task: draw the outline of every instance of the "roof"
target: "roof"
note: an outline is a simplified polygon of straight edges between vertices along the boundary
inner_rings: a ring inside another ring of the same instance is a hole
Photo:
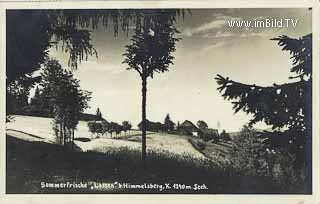
[[[181,124],[180,123],[180,127],[193,127],[197,129],[199,128],[191,122],[192,121],[186,120]]]

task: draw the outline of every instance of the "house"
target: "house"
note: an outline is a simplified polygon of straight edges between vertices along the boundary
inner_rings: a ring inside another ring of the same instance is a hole
[[[146,129],[147,131],[158,132],[163,132],[165,131],[165,127],[162,123],[158,122],[154,122],[147,120],[146,121]],[[139,130],[142,130],[142,123],[141,121],[138,125]]]
[[[187,135],[199,137],[202,133],[202,131],[195,125],[190,121],[189,120],[185,120],[182,124],[181,123],[177,130],[180,133],[178,134]]]

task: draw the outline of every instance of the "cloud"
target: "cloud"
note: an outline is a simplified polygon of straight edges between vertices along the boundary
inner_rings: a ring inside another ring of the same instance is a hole
[[[207,33],[202,35],[202,37],[207,38],[223,38],[232,37],[236,35],[237,34],[228,31],[218,30],[217,32],[213,32]]]
[[[203,51],[209,51],[217,48],[222,47],[227,44],[225,41],[219,41],[221,42],[217,42],[208,46],[203,48]]]
[[[118,74],[122,73],[122,72],[126,71],[127,65],[121,63],[117,64],[111,63],[100,63],[96,60],[90,60],[88,61],[83,61],[79,66],[78,70],[90,70],[96,72],[103,73]]]
[[[252,37],[256,37],[271,38],[276,37],[283,34],[283,29],[279,28],[271,28],[273,29],[267,28],[263,28],[265,29],[256,30],[252,32],[246,31],[248,32],[242,32],[239,36],[239,37],[244,38]]]
[[[237,17],[228,16],[226,15],[216,14],[212,17],[215,18],[209,22],[205,23],[193,28],[187,28],[182,31],[182,35],[189,37],[191,37],[198,34],[202,34],[205,36],[208,32],[212,32],[212,31],[221,29],[222,28],[226,27],[228,19],[229,20],[240,20],[243,18]]]

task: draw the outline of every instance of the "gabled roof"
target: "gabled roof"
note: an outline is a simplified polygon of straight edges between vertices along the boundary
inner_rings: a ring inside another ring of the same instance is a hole
[[[196,129],[200,129],[190,121],[189,120],[185,120],[181,125],[180,123],[180,127],[192,127]]]

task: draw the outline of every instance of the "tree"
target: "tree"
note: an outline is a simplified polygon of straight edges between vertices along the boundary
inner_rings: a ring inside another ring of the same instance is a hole
[[[132,126],[130,122],[128,121],[123,121],[122,124],[123,131],[125,132],[126,135],[126,132],[132,128]]]
[[[206,122],[201,120],[200,119],[197,123],[197,125],[200,129],[204,130],[202,129],[208,129],[208,126]]]
[[[229,133],[228,133],[224,130],[223,130],[220,135],[220,138],[225,141],[231,141],[231,137]]]
[[[250,176],[267,176],[269,172],[269,168],[267,160],[267,152],[265,151],[266,147],[261,140],[257,136],[256,131],[252,129],[247,126],[244,126],[241,131],[240,135],[234,139],[230,153],[231,162],[234,169],[238,171],[241,175]]]
[[[164,121],[164,125],[166,129],[167,132],[171,132],[173,131],[175,126],[174,122],[170,119],[170,116],[171,115],[167,114]]]
[[[102,120],[101,124],[102,128],[101,126],[102,131],[102,135],[103,135],[108,132],[109,128],[110,123],[109,125],[108,121],[104,120]]]
[[[96,113],[96,120],[102,120],[103,119],[102,114],[103,113],[101,113],[99,108],[97,108]]]
[[[42,110],[41,109],[42,103],[42,99],[39,87],[37,86],[35,90],[35,94],[34,95],[30,100],[30,111],[31,115],[42,116],[43,116]]]
[[[174,63],[172,54],[175,50],[175,45],[178,39],[173,36],[178,32],[171,21],[169,16],[164,13],[159,12],[157,17],[153,21],[152,13],[147,13],[146,11],[145,15],[143,27],[135,29],[135,33],[131,39],[131,44],[126,46],[125,57],[124,63],[128,64],[128,70],[134,70],[138,72],[142,82],[142,160],[144,168],[146,169],[146,105],[147,83],[147,79],[154,76],[154,73],[162,73],[169,70],[169,66]]]
[[[111,139],[112,137],[112,133],[117,131],[117,127],[118,129],[117,124],[118,123],[112,122],[110,122],[109,126],[108,131],[111,135]]]
[[[237,82],[219,75],[215,78],[219,86],[218,90],[223,93],[222,96],[227,100],[231,100],[236,114],[241,110],[248,114],[250,114],[254,117],[250,120],[249,126],[261,121],[272,126],[273,131],[265,131],[259,136],[267,138],[266,143],[272,148],[282,151],[288,151],[296,155],[296,166],[306,166],[311,176],[311,156],[312,116],[312,96],[312,78],[311,74],[312,68],[312,35],[310,34],[297,39],[285,36],[281,36],[277,38],[271,39],[278,41],[278,45],[282,47],[282,50],[287,51],[292,55],[292,61],[293,67],[289,70],[296,75],[288,78],[296,81],[280,85],[276,84],[265,87],[254,85],[250,85]]]
[[[57,60],[49,60],[45,65],[42,73],[41,74],[42,78],[41,85],[46,93],[48,93],[50,103],[53,108],[54,121],[54,125],[53,127],[57,135],[59,143],[66,145],[67,139],[71,139],[73,150],[74,138],[74,131],[78,123],[80,118],[80,114],[88,107],[88,102],[90,99],[90,94],[92,93],[80,89],[79,81],[73,77],[72,73],[63,69]]]
[[[94,135],[96,132],[96,122],[94,121],[88,121],[87,125],[89,129],[89,133],[90,132]]]
[[[25,111],[28,107],[28,97],[30,90],[30,85],[26,82],[24,78],[21,78],[21,79],[13,81],[13,82],[7,85],[6,94],[6,101],[7,99],[6,108],[6,114],[25,114],[26,111]]]
[[[121,132],[123,129],[123,128],[120,124],[116,123],[115,124],[114,128],[115,127],[114,129],[117,135],[120,134],[121,137]]]
[[[6,15],[7,24],[6,31],[6,79],[7,85],[24,77],[30,84],[40,81],[39,77],[32,77],[33,72],[40,69],[41,66],[48,58],[49,49],[53,46],[60,46],[62,51],[69,54],[68,64],[75,69],[82,60],[87,60],[88,56],[97,56],[97,52],[93,47],[91,43],[91,33],[87,28],[96,29],[100,26],[108,28],[111,23],[115,37],[121,31],[128,34],[130,26],[134,26],[139,29],[147,23],[144,19],[149,18],[148,24],[156,21],[159,17],[159,13],[166,15],[169,22],[175,22],[177,17],[185,15],[185,10],[175,9],[100,9],[96,10],[92,9],[88,10],[80,9],[64,9],[60,10],[7,10]]]
[[[88,10],[80,9],[64,9],[62,10],[7,10],[6,15],[6,82],[7,87],[6,94],[6,115],[19,112],[20,114],[24,112],[25,102],[28,97],[29,91],[36,82],[40,82],[40,77],[31,76],[35,71],[39,70],[48,58],[49,50],[52,46],[61,47],[61,50],[69,54],[68,66],[76,69],[81,61],[88,59],[88,56],[97,56],[97,53],[91,43],[91,32],[87,28],[96,29],[100,26],[108,28],[111,23],[115,37],[121,31],[128,34],[130,26],[135,26],[138,30],[147,25],[155,25],[162,16],[166,16],[166,21],[170,23],[176,22],[176,18],[185,15],[185,9],[112,9],[96,10],[92,9]],[[9,87],[17,85],[23,89],[16,98],[18,93]]]

